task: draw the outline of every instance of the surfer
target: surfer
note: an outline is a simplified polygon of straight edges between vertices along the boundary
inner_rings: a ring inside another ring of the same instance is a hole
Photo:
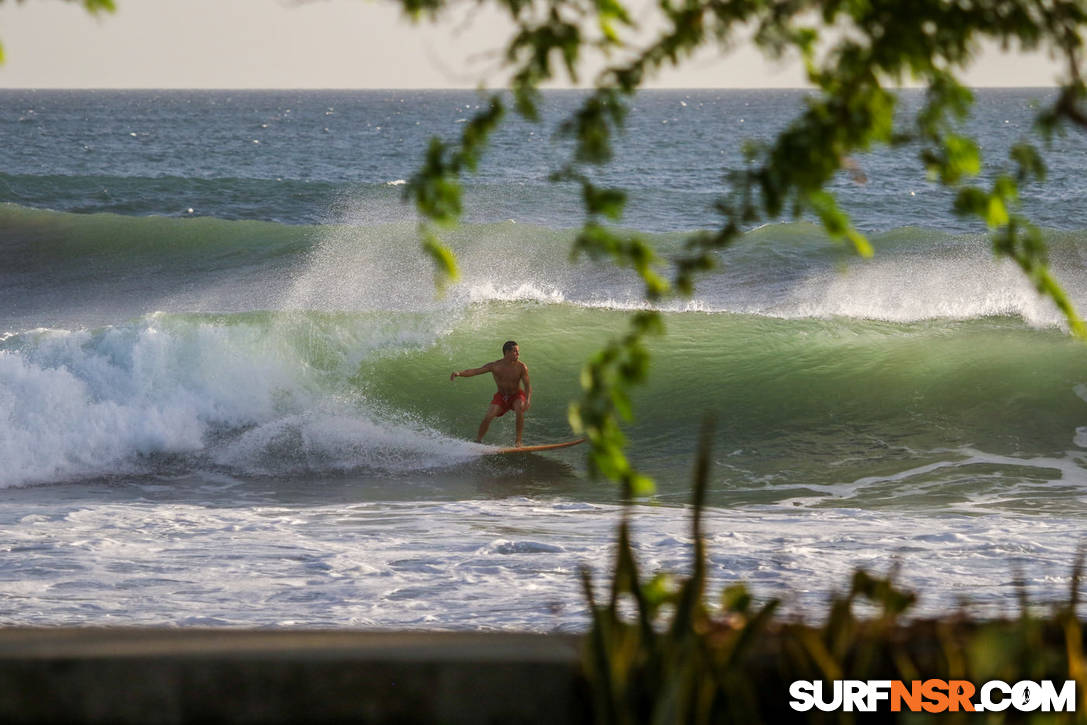
[[[532,391],[527,366],[519,360],[519,345],[513,340],[507,342],[502,346],[503,358],[477,368],[451,373],[450,382],[459,377],[470,377],[489,372],[493,375],[498,391],[492,399],[478,432],[477,442],[481,442],[494,418],[502,416],[511,409],[516,412],[516,447],[521,447],[524,422],[524,416],[531,404]]]

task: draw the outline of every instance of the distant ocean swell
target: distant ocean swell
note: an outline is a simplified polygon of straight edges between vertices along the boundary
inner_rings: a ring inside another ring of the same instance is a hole
[[[323,221],[330,201],[342,196],[344,187],[329,182],[276,179],[157,177],[153,178],[92,175],[36,175],[0,173],[0,200],[47,209],[77,213],[109,213],[126,215],[209,216],[226,219],[259,219],[289,223],[313,223]],[[383,185],[367,187],[360,184],[350,189],[353,197],[369,196],[396,199],[398,194]]]
[[[441,300],[431,293],[431,268],[420,251],[413,223],[291,225],[268,222],[72,214],[0,204],[0,248],[5,253],[7,283],[0,297],[13,320],[64,321],[65,302],[82,295],[102,295],[100,323],[151,311],[233,311],[286,308],[323,311],[392,309],[426,311],[492,301],[558,302],[596,308],[630,309],[644,306],[640,284],[632,273],[606,265],[568,259],[573,231],[511,222],[467,225],[445,236],[459,255],[464,279]],[[807,223],[762,226],[719,255],[719,270],[701,278],[695,298],[666,303],[663,309],[753,314],[796,319],[839,317],[900,322],[1018,317],[1033,327],[1062,327],[1062,314],[1036,293],[1012,263],[995,259],[987,238],[908,227],[871,235],[877,254],[873,260],[860,260]],[[1086,231],[1049,231],[1053,271],[1082,309],[1087,303]],[[684,234],[648,235],[664,260],[681,250]],[[101,283],[107,277],[113,286],[104,295]],[[154,290],[143,280],[154,274]],[[38,318],[43,309],[55,314]]]

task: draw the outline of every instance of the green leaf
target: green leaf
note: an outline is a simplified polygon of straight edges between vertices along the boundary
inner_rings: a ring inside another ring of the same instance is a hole
[[[853,227],[848,216],[839,208],[833,195],[824,191],[819,191],[808,194],[808,202],[819,217],[829,236],[834,239],[849,241],[858,255],[867,258],[873,256],[873,250],[866,237]]]
[[[575,434],[579,435],[586,429],[581,415],[580,404],[573,402],[568,406],[567,417],[568,423]]]
[[[101,12],[115,12],[116,8],[115,4],[113,0],[83,0],[83,6],[90,14],[97,14]]]
[[[847,239],[852,243],[855,250],[859,256],[866,258],[870,258],[874,255],[874,251],[871,245],[865,236],[860,233],[855,229],[851,227],[846,232]]]
[[[448,247],[444,246],[436,236],[428,230],[424,229],[422,233],[423,248],[434,264],[435,268],[435,282],[440,291],[450,283],[456,281],[459,277],[459,271],[455,255]]]
[[[586,181],[583,186],[583,196],[586,210],[591,215],[602,215],[613,220],[621,219],[627,199],[625,191],[618,189],[599,189]]]
[[[601,15],[598,22],[600,30],[608,44],[615,45],[621,45],[621,41],[611,21]]]
[[[1032,178],[1042,182],[1046,179],[1047,169],[1044,161],[1036,148],[1028,143],[1014,145],[1008,154],[1017,166],[1017,178],[1020,183],[1024,183]]]
[[[654,613],[664,604],[672,600],[676,593],[676,583],[675,576],[666,572],[662,572],[657,574],[643,586],[643,599]]]
[[[986,222],[990,228],[995,228],[1003,226],[1007,224],[1009,220],[1007,209],[1002,199],[995,195],[989,197],[985,216]]]
[[[643,474],[635,474],[630,477],[629,486],[631,496],[638,498],[649,496],[655,492],[655,484],[652,478]]]
[[[974,215],[980,217],[984,217],[988,208],[989,196],[983,191],[975,187],[967,187],[960,190],[956,196],[954,207],[955,212],[960,215]]]
[[[721,594],[721,605],[724,610],[728,612],[735,612],[743,614],[748,612],[753,601],[753,598],[744,583],[737,583],[726,587]]]
[[[949,179],[953,181],[965,176],[975,176],[980,172],[981,166],[980,152],[976,143],[971,139],[955,135],[949,135],[945,141]]]
[[[613,406],[619,416],[626,420],[631,420],[633,416],[633,411],[629,397],[623,389],[618,387],[613,387],[610,392]],[[629,383],[631,376],[626,376]]]

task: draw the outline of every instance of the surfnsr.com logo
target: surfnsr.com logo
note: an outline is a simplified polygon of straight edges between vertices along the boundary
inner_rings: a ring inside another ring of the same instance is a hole
[[[872,712],[883,710],[937,713],[946,712],[997,712],[1012,709],[1024,712],[1076,712],[1076,684],[1074,680],[1065,681],[1059,685],[1051,681],[1022,681],[1012,684],[997,680],[987,682],[978,687],[969,681],[930,679],[906,682],[899,680],[877,680],[793,681],[789,689],[792,710],[805,712],[815,708],[823,711]]]

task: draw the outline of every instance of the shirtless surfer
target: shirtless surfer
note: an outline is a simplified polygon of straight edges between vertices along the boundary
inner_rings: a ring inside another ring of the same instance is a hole
[[[526,364],[519,361],[519,347],[516,342],[511,340],[502,345],[503,358],[478,368],[451,373],[450,378],[451,382],[458,377],[470,377],[489,372],[493,375],[498,391],[492,399],[478,432],[477,441],[481,442],[494,418],[500,417],[510,410],[516,411],[516,447],[521,447],[525,413],[530,407],[532,394],[531,385]]]

